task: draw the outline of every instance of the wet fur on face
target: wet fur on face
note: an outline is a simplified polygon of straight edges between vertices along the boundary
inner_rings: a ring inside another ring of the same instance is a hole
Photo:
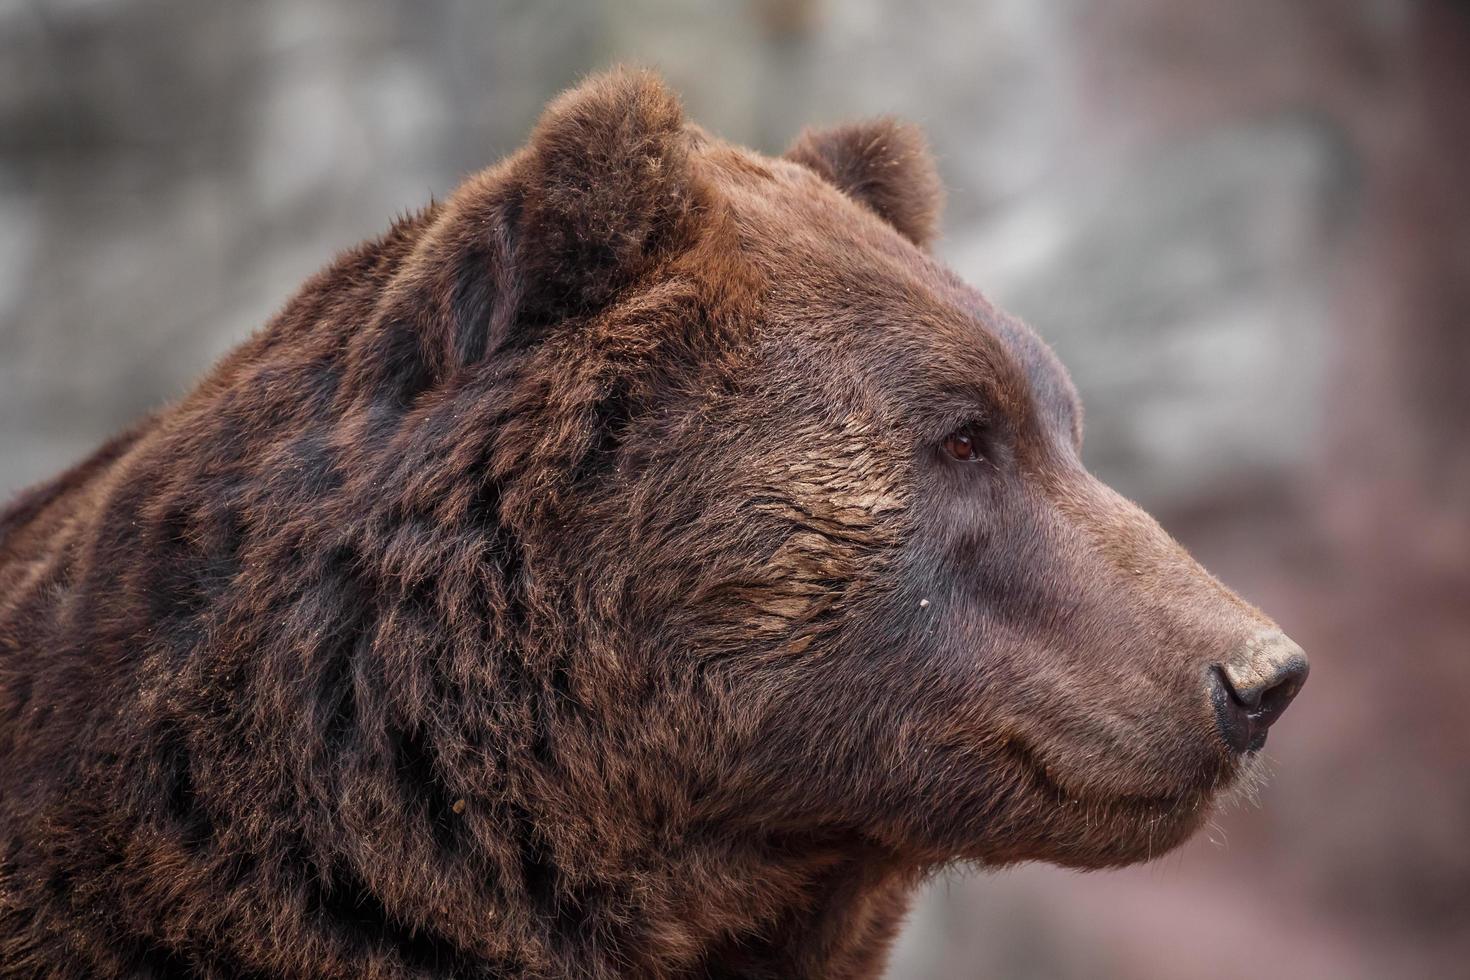
[[[887,120],[803,134],[787,158],[765,158],[702,133],[651,75],[616,71],[555,101],[523,150],[329,266],[179,402],[142,421],[69,472],[19,498],[0,518],[0,977],[875,976],[914,883],[948,862],[1045,860],[1091,868],[1152,858],[1188,837],[1245,764],[1221,742],[1207,692],[1209,665],[1268,621],[1204,573],[1148,516],[1095,480],[1079,463],[1082,416],[1071,382],[1044,343],[929,256],[940,207],[934,166],[916,130]],[[978,459],[945,455],[947,435],[973,433]]]

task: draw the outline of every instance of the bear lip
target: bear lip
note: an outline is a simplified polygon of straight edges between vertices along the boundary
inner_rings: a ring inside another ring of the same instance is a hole
[[[1040,754],[1028,743],[1013,736],[1007,743],[1008,752],[1032,778],[1040,790],[1052,797],[1057,804],[1068,806],[1094,804],[1155,813],[1161,810],[1193,810],[1208,802],[1232,780],[1234,774],[1225,770],[1217,771],[1207,785],[1186,785],[1164,793],[1100,793],[1077,790],[1052,774],[1042,762]]]

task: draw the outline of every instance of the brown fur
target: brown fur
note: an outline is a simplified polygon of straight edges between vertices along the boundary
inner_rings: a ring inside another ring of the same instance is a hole
[[[877,975],[914,883],[946,862],[1046,860],[1090,868],[1155,856],[1188,836],[1244,763],[1221,742],[1205,687],[1208,668],[1267,622],[1203,572],[1147,517],[1079,465],[1080,413],[1067,376],[1041,342],[926,255],[939,207],[934,168],[914,131],[888,121],[805,135],[786,161],[727,146],[685,123],[675,100],[647,74],[599,76],[553,104],[525,149],[330,265],[195,389],[0,516],[0,977],[326,978],[643,976],[862,977]],[[945,434],[972,422],[984,449],[978,464],[943,457]]]

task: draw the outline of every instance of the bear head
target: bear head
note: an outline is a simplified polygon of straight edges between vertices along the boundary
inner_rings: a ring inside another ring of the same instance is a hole
[[[1273,623],[1206,573],[1150,516],[1094,478],[1082,464],[1083,412],[1068,374],[1041,339],[930,255],[941,200],[935,167],[919,132],[890,119],[804,133],[782,159],[728,145],[685,122],[675,99],[650,75],[625,71],[592,80],[551,106],[525,151],[466,185],[450,203],[444,254],[453,255],[455,292],[439,349],[451,372],[514,351],[517,377],[489,459],[496,520],[518,543],[509,591],[523,648],[547,690],[547,753],[572,758],[598,794],[638,800],[646,816],[859,842],[924,863],[1041,859],[1088,868],[1160,855],[1202,824],[1216,795],[1248,772],[1267,728],[1305,680],[1306,659]]]

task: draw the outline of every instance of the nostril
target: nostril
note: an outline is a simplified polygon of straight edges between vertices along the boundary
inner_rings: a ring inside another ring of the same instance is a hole
[[[1220,730],[1227,743],[1237,752],[1259,749],[1264,744],[1267,731],[1298,694],[1308,675],[1308,661],[1296,645],[1278,633],[1274,642],[1244,667],[1237,662],[1211,666],[1212,697]]]
[[[1211,699],[1214,706],[1218,730],[1225,741],[1235,752],[1244,752],[1253,747],[1254,736],[1251,709],[1240,697],[1222,667],[1215,665],[1210,668]]]
[[[1259,687],[1242,686],[1238,687],[1231,683],[1229,676],[1223,669],[1217,666],[1216,670],[1230,699],[1235,705],[1248,712],[1254,712],[1260,709],[1263,696],[1263,689]]]
[[[1267,685],[1264,685],[1256,695],[1256,710],[1273,719],[1282,713],[1299,692],[1307,677],[1309,666],[1304,656],[1297,656],[1289,659],[1283,663]]]

